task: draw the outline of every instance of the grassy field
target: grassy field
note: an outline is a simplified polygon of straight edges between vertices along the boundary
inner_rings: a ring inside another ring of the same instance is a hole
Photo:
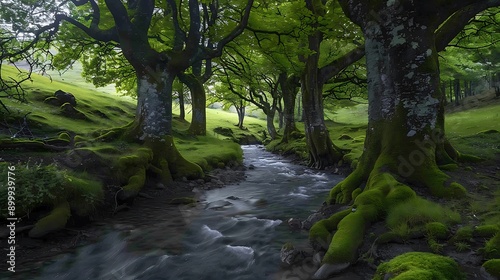
[[[135,101],[131,98],[103,92],[94,89],[81,78],[76,80],[74,72],[68,72],[70,79],[65,75],[64,81],[50,80],[46,77],[32,75],[32,82],[26,83],[24,87],[27,93],[26,98],[28,102],[24,103],[13,99],[6,99],[2,100],[12,113],[3,116],[3,122],[11,128],[2,130],[4,136],[9,137],[18,130],[22,117],[28,113],[28,120],[29,128],[36,138],[47,138],[54,137],[63,132],[75,133],[88,138],[90,134],[126,125],[133,120],[135,111]],[[261,135],[260,131],[265,129],[265,121],[251,117],[245,119],[246,130],[241,130],[234,125],[237,121],[237,115],[221,110],[207,109],[207,136],[194,138],[187,136],[183,133],[190,125],[174,117],[174,130],[176,134],[176,144],[181,153],[188,159],[199,164],[203,167],[208,168],[207,161],[212,163],[215,159],[227,157],[233,159],[236,152],[241,159],[241,151],[237,144],[222,140],[228,138],[212,131],[215,127],[231,128],[236,139],[245,135]],[[61,108],[42,102],[47,98],[53,96],[56,90],[61,90],[72,93],[77,101],[76,109],[82,112],[87,118],[83,120],[65,117],[61,112]],[[13,68],[4,66],[2,70],[4,76],[16,76],[18,71]],[[185,118],[189,121],[191,116],[188,114]]]

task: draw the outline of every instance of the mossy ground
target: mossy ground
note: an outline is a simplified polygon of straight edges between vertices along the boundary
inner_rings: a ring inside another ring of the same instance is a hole
[[[105,92],[97,90],[76,75],[74,70],[61,77],[53,76],[53,81],[38,75],[32,75],[32,81],[24,84],[26,102],[3,98],[2,102],[7,106],[10,112],[0,111],[0,141],[19,142],[21,146],[9,148],[2,147],[0,160],[8,164],[25,165],[29,162],[40,167],[40,171],[32,176],[35,181],[25,185],[40,186],[36,190],[19,193],[17,199],[26,201],[20,209],[19,215],[41,211],[46,215],[52,208],[56,209],[53,216],[65,217],[66,212],[60,210],[62,201],[68,201],[72,216],[89,216],[94,211],[104,205],[103,200],[108,199],[115,200],[114,196],[105,193],[116,189],[107,187],[122,184],[124,189],[131,195],[137,195],[147,181],[145,177],[149,162],[146,156],[138,156],[142,148],[136,144],[113,138],[114,133],[131,122],[135,113],[135,101],[131,98],[112,94],[108,88]],[[216,127],[225,127],[233,129],[236,138],[254,134],[258,140],[266,121],[250,117],[245,118],[245,131],[236,127],[237,115],[219,110],[207,109],[207,136],[190,136],[186,131],[190,124],[174,116],[173,123],[175,145],[184,158],[199,165],[204,172],[242,163],[242,151],[239,145],[212,131]],[[78,119],[62,115],[59,107],[45,102],[48,97],[52,97],[58,89],[73,94],[76,99],[76,107],[86,118]],[[1,74],[5,77],[19,75],[16,69],[3,65]],[[35,148],[23,149],[22,145],[30,138],[34,139],[30,145]],[[134,157],[142,163],[137,165],[137,160],[131,160],[133,167],[127,166],[126,161]],[[3,201],[6,187],[2,182],[1,191]],[[58,229],[67,222],[58,218]],[[27,126],[23,126],[23,118],[26,114]],[[15,135],[18,140],[13,141],[9,138]],[[176,168],[182,178],[182,170]],[[113,200],[106,205],[114,204]],[[45,189],[47,193],[39,193]]]

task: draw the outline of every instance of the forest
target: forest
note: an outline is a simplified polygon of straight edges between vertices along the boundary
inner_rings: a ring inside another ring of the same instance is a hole
[[[291,0],[269,1],[237,0],[1,0],[0,7],[0,244],[3,251],[0,279],[390,279],[500,279],[500,113],[500,0]]]

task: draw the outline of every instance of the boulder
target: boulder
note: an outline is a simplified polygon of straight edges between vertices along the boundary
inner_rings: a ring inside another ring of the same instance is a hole
[[[287,243],[282,246],[280,253],[280,258],[282,263],[287,265],[291,265],[300,261],[304,260],[307,256],[307,254],[303,251],[294,247],[292,243]]]
[[[89,120],[87,116],[82,112],[75,108],[69,103],[64,103],[60,108],[60,112],[63,116],[74,119]]]
[[[317,222],[323,219],[323,215],[321,213],[317,212],[316,212],[312,214],[307,218],[307,219],[303,221],[301,226],[302,226],[303,229],[308,230]]]
[[[61,90],[57,90],[54,94],[55,98],[57,98],[59,101],[61,105],[65,103],[67,103],[72,104],[70,105],[74,107],[77,105],[76,100],[76,99],[73,94],[65,92]]]

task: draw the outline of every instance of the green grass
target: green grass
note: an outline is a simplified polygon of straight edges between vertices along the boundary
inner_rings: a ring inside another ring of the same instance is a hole
[[[63,131],[73,132],[87,140],[91,140],[96,131],[103,131],[124,126],[133,120],[136,104],[132,98],[97,91],[93,86],[85,82],[79,75],[77,71],[68,71],[61,77],[53,73],[53,80],[34,74],[32,78],[33,82],[25,84],[27,103],[23,103],[12,99],[2,99],[12,113],[4,115],[5,120],[12,126],[19,126],[20,118],[27,113],[32,112],[28,117],[30,131],[38,138],[56,137]],[[182,155],[187,159],[198,164],[205,170],[209,170],[215,167],[221,167],[230,162],[242,162],[242,152],[238,144],[226,140],[225,136],[215,133],[214,129],[218,127],[230,128],[233,132],[234,138],[238,139],[247,135],[261,136],[266,126],[265,120],[246,116],[244,124],[246,129],[243,130],[234,125],[238,122],[237,114],[215,109],[207,109],[207,136],[195,137],[190,136],[185,133],[189,126],[191,115],[187,114],[186,121],[181,121],[174,116],[173,125],[176,146]],[[76,108],[89,117],[89,121],[68,118],[59,114],[59,107],[43,103],[44,99],[54,94],[57,89],[72,93],[75,97],[77,102]],[[122,152],[129,152],[137,148],[133,145],[117,141],[109,143],[86,142],[85,147],[98,157],[108,161],[116,160]],[[2,69],[4,77],[18,75],[17,69],[5,65]],[[174,107],[174,114],[178,112],[178,106]],[[119,152],[114,146],[121,147]],[[101,114],[105,114],[107,118],[102,118]],[[185,111],[190,112],[189,105]],[[15,132],[15,127],[11,132]]]
[[[499,122],[500,118],[500,104],[494,104],[488,106],[472,109],[466,111],[458,112],[446,115],[445,129],[449,138],[453,139],[459,137],[464,137],[473,135],[486,130],[495,129],[500,130],[500,126]]]
[[[83,134],[89,133],[98,129],[115,127],[124,125],[132,120],[134,113],[135,103],[128,99],[113,95],[103,93],[81,87],[81,85],[73,85],[56,81],[51,82],[48,78],[37,75],[32,75],[33,82],[23,84],[27,93],[26,95],[27,103],[23,103],[13,99],[2,99],[14,116],[20,117],[31,112],[28,118],[31,130],[36,134],[49,134],[64,130],[76,132]],[[86,114],[90,121],[79,120],[67,118],[59,114],[59,107],[43,103],[44,99],[54,94],[56,90],[61,90],[72,93],[78,102],[76,108]],[[17,71],[12,67],[2,66],[2,75],[7,76],[17,76]],[[106,114],[107,118],[103,118],[98,115],[98,111]],[[15,125],[18,123],[14,122],[10,125]]]

